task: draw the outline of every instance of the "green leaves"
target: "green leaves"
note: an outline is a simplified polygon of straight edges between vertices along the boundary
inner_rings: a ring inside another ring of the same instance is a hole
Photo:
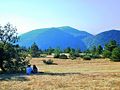
[[[28,63],[28,60],[26,59],[27,55],[24,55],[22,50],[21,47],[17,46],[19,45],[14,45],[12,44],[18,41],[17,32],[17,31],[16,27],[14,27],[9,23],[4,26],[0,26],[0,67],[2,70],[3,71],[10,72],[10,73],[22,71]]]
[[[120,47],[117,47],[113,49],[111,59],[114,61],[120,61]]]
[[[31,46],[29,51],[32,57],[39,57],[40,56],[40,52],[38,47],[36,43],[33,43],[32,46]]]

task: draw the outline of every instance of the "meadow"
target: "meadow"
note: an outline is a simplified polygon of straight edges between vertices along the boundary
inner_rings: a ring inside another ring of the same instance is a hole
[[[47,60],[50,58],[34,58],[29,62],[33,65],[35,64],[39,69],[39,73],[37,74],[28,75],[22,74],[10,74],[12,75],[6,74],[0,74],[0,90],[120,90],[120,62],[114,62],[108,60],[110,59],[93,59],[89,61],[82,60],[81,58],[75,59],[77,60],[63,59],[51,59],[53,60],[55,64],[53,65],[45,65],[42,60]]]

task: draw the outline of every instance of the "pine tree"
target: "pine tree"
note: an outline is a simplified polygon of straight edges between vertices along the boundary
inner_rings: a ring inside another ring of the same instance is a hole
[[[36,43],[34,42],[30,48],[30,53],[32,57],[39,57],[40,56],[40,52],[38,47]]]
[[[120,47],[117,47],[113,49],[112,53],[111,60],[116,61],[120,61]]]
[[[54,51],[54,58],[59,58],[61,52],[60,48],[56,48]]]
[[[63,51],[66,53],[70,53],[71,49],[70,47],[67,48]]]
[[[103,50],[102,46],[100,44],[97,48],[96,53],[98,54],[102,54]]]
[[[115,40],[111,40],[110,42],[105,45],[105,48],[103,52],[103,56],[109,58],[111,57],[113,49],[114,50],[117,46],[118,48],[117,42]]]

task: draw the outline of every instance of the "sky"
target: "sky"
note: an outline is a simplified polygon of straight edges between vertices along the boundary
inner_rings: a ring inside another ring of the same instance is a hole
[[[104,31],[114,29],[120,30],[120,0],[0,0],[0,25],[2,25],[2,26],[9,22],[10,23],[17,27],[18,31],[19,35],[20,34],[36,29],[53,27],[68,26],[81,30],[86,31],[92,34],[97,34]]]

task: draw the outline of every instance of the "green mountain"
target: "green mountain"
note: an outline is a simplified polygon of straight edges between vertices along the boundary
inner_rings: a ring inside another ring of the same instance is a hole
[[[20,34],[20,39],[18,43],[16,44],[19,44],[21,46],[29,47],[35,42],[41,50],[42,49],[46,49],[50,47],[55,48],[60,47],[58,48],[64,49],[68,47],[74,48],[76,49],[80,48],[81,50],[85,50],[95,45],[96,46],[101,45],[103,46],[111,40],[116,40],[120,45],[120,31],[118,30],[112,30],[106,31],[96,35],[93,35],[87,32],[78,30],[68,26],[62,26],[64,27],[50,28],[38,29],[30,31],[30,32],[25,33],[21,35]]]
[[[65,26],[63,27],[53,28],[49,28],[41,29],[33,30],[24,34],[23,33],[20,37],[20,41],[17,43],[21,46],[30,47],[34,42],[40,47],[38,48],[45,49],[46,49],[50,47],[54,48],[59,47],[62,49],[64,49],[68,47],[74,48],[78,49],[76,48],[81,48],[81,50],[85,50],[86,48],[85,44],[83,43],[82,39],[86,38],[88,36],[92,36],[92,35],[86,32],[82,31],[80,31],[71,27]],[[82,38],[77,38],[77,37],[81,37]]]
[[[91,46],[95,46],[102,45],[103,46],[111,40],[115,40],[119,43],[117,44],[120,44],[120,31],[118,30],[108,30],[110,31],[106,31],[101,33],[94,36],[89,37],[85,38],[83,39],[85,40],[83,40],[85,44],[87,47],[88,48],[93,47]]]

